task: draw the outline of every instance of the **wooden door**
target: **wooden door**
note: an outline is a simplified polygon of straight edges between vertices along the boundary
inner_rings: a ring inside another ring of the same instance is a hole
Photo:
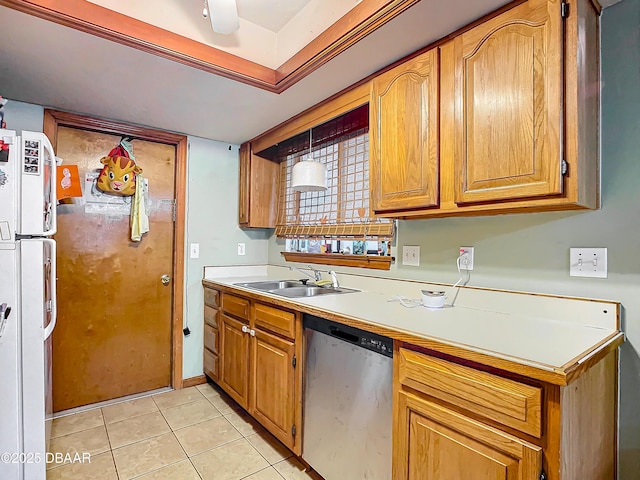
[[[439,106],[439,74],[438,49],[433,49],[375,78],[372,83],[370,110],[370,159],[372,208],[374,212],[414,209],[431,207],[439,205]]]
[[[396,436],[394,440],[394,480],[458,480],[462,479],[485,480],[538,480],[542,469],[542,452],[540,447],[531,444],[499,430],[485,425],[444,407],[404,392],[399,392],[397,423],[395,428]]]
[[[150,231],[138,242],[131,242],[128,210],[125,204],[92,203],[91,188],[83,185],[85,196],[58,206],[58,323],[53,335],[53,388],[54,410],[58,411],[164,387],[171,385],[172,332],[171,323],[172,287],[161,283],[161,275],[173,273],[174,228],[173,217],[175,146],[139,140],[132,140],[136,162],[143,170],[142,175],[149,180]],[[82,183],[86,174],[101,166],[100,161],[121,139],[117,136],[60,126],[57,130],[57,154],[66,164],[78,166]]]
[[[563,29],[559,1],[530,0],[464,33],[454,40],[456,68],[455,78],[442,80],[455,82],[455,128],[456,150],[455,169],[457,185],[455,195],[456,203],[493,201],[561,194],[563,189],[562,170],[563,62]]]
[[[249,382],[249,340],[248,325],[222,313],[220,317],[220,358],[219,375],[220,383],[230,396],[244,408],[248,408]],[[246,331],[242,330],[244,326]]]
[[[296,402],[295,371],[293,360],[295,353],[295,343],[285,340],[259,329],[254,329],[255,335],[252,339],[252,382],[250,411],[259,420],[281,441],[290,448],[294,447],[295,437],[292,430],[295,422]]]

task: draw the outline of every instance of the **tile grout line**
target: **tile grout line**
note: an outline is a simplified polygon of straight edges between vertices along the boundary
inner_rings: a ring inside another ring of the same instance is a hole
[[[155,406],[157,410],[148,412],[134,414],[134,415],[127,417],[114,421],[107,423],[105,419],[104,423],[105,421],[105,426],[110,425],[121,422],[126,421],[145,415],[155,413],[160,410],[159,409],[155,403],[154,401],[154,406]],[[103,414],[103,419],[104,417],[104,412]]]
[[[184,453],[186,458],[189,462],[193,468],[200,479],[202,480],[203,478],[195,465],[188,454],[180,441],[174,432],[183,428],[187,428],[209,420],[206,420],[189,425],[176,429],[175,429],[169,424],[168,420],[164,414],[163,410],[160,408],[152,397],[158,409],[169,427],[171,432],[176,440],[178,444]],[[169,407],[170,408],[178,407],[179,406],[197,402],[199,400],[195,400],[195,401]],[[208,402],[214,409],[220,413],[220,416],[224,418],[221,412],[210,402]],[[196,389],[207,401],[209,400],[200,390],[196,388]],[[213,418],[219,418],[218,416]],[[199,455],[199,453],[193,456]]]
[[[182,462],[186,460],[188,460],[188,456],[187,459],[183,459],[173,462],[167,464],[160,467],[135,476],[134,477],[130,477],[127,479],[118,479],[121,480],[134,480],[146,475],[153,473],[173,465],[175,465]]]
[[[92,425],[94,426],[83,428],[79,429],[81,430],[74,431],[60,435],[53,436],[53,434],[50,438],[51,440],[78,433],[95,428],[99,427],[101,425]],[[52,420],[54,421],[60,418],[71,417],[69,416],[78,415],[74,413],[55,418]],[[101,411],[102,422],[103,420],[103,425],[105,425],[104,418]],[[77,414],[86,413],[84,412],[80,412]],[[89,411],[91,410],[86,410]]]
[[[100,413],[102,418],[103,424],[109,445],[109,451],[114,467],[114,469],[116,473],[117,480],[120,480],[120,474],[118,473],[118,469],[113,452],[111,441],[107,427],[106,421],[104,417],[103,407],[100,407]]]
[[[149,395],[157,410],[138,414],[110,423],[109,425],[127,421],[142,416],[160,412],[162,418],[169,429],[169,431],[114,448],[112,443],[104,413],[104,409],[112,405],[99,407],[101,418],[101,425],[97,425],[53,438],[59,438],[99,427],[103,427],[107,436],[108,450],[97,454],[109,452],[115,469],[115,473],[118,480],[130,480],[124,478],[118,470],[115,460],[115,450],[135,445],[139,443],[153,439],[171,432],[186,457],[130,478],[136,479],[179,463],[186,459],[196,472],[199,479],[204,479],[191,459],[195,457],[238,441],[243,440],[266,462],[267,466],[242,478],[247,478],[269,468],[273,468],[279,478],[286,479],[274,466],[279,463],[287,461],[289,457],[282,458],[272,463],[249,441],[249,437],[261,437],[260,434],[264,427],[258,422],[247,421],[243,416],[248,413],[231,399],[216,391],[214,395],[208,396],[195,386],[193,392],[197,391],[201,395],[197,399],[170,406],[164,409],[160,408],[155,397],[171,392],[165,392]],[[223,443],[189,456],[177,437],[176,432],[212,420],[224,418],[239,436],[238,438]],[[198,402],[203,398],[207,399],[207,404],[212,406],[218,414],[217,416],[179,427],[174,429],[169,423],[164,411]],[[212,401],[218,399],[218,403],[222,402],[225,413]],[[236,417],[239,427],[232,423],[229,417]],[[242,430],[245,425],[252,428],[245,434]],[[78,412],[70,415],[80,414],[85,412]],[[125,403],[126,401],[113,403]]]
[[[178,444],[180,448],[183,452],[185,456],[185,459],[191,464],[198,475],[199,476],[200,476],[198,471],[191,461],[189,456],[184,448],[175,434],[175,432],[172,427],[168,424],[168,421],[167,422],[171,431],[171,433]],[[173,463],[177,463],[179,462],[175,462]],[[181,461],[185,460],[183,459],[184,460],[179,460]]]
[[[219,448],[241,440],[245,439],[244,437],[240,437],[232,440],[227,441],[217,445],[216,446],[196,453],[191,456],[187,456],[190,460],[194,457],[199,456],[203,454]]]
[[[111,450],[111,446],[106,427],[104,424],[104,418],[102,425],[95,425],[89,428],[86,428],[81,430],[56,437],[55,437],[50,440],[56,440],[86,432],[90,430],[99,428],[104,426],[105,435],[107,436],[108,448],[107,450],[101,451],[94,453],[89,454],[95,456],[103,454],[108,452]],[[45,473],[51,470],[54,470],[68,465],[72,465],[74,463],[72,462],[67,463],[66,460],[64,463],[50,467],[45,467]],[[56,453],[63,453],[61,452],[53,452]],[[100,414],[102,419],[102,413]],[[69,451],[65,453],[70,453]]]
[[[262,470],[264,470],[267,468],[273,468],[273,464],[248,440],[248,437],[244,437],[244,438],[251,447],[264,459],[269,466]],[[253,473],[257,473],[259,472],[255,472]],[[245,478],[247,477],[242,477]]]
[[[283,476],[271,465],[269,465],[269,466],[255,472],[244,477],[242,477],[238,480],[243,480],[248,478],[252,476],[268,469],[273,469],[279,477],[285,480]]]
[[[55,413],[53,418],[55,419],[82,413],[100,408],[100,409],[118,404],[150,397],[173,391],[173,389],[167,389],[170,387],[162,387],[162,388],[155,390],[133,394],[118,398],[95,403],[74,408]]]
[[[174,429],[170,424],[165,414],[165,411],[168,410],[176,408],[181,407],[202,401],[203,400],[198,400],[186,403],[170,407],[164,410],[160,410],[160,411],[165,420],[173,432],[174,431],[179,430],[191,426],[196,425],[203,422],[224,416],[215,406],[209,402],[208,403],[218,414],[217,416],[207,419],[198,421],[190,424],[184,425]]]
[[[119,480],[123,480],[121,479],[120,478],[120,474],[118,473],[118,469],[113,452],[113,450],[110,450],[110,452],[112,460],[116,474],[116,479]]]

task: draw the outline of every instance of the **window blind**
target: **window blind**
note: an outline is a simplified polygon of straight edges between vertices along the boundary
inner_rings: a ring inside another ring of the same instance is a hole
[[[393,223],[388,219],[370,216],[369,201],[369,150],[368,127],[368,105],[365,105],[312,129],[311,144],[308,131],[271,148],[271,153],[280,163],[280,179],[281,183],[276,235],[280,237],[326,237],[345,238],[364,237],[390,238],[393,233]],[[291,173],[293,166],[307,156],[326,165],[328,174],[328,189],[322,192],[296,192],[291,187]]]

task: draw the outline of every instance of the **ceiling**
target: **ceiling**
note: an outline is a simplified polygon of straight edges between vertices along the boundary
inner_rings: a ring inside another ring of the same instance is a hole
[[[264,28],[276,33],[286,24],[294,18],[311,0],[236,0],[239,17]],[[181,10],[185,12],[185,16],[192,18],[201,16],[203,8],[204,0],[137,0],[133,2],[124,2],[120,0],[87,0],[94,3],[144,21],[155,24],[155,18],[171,16],[167,12]],[[169,19],[174,22],[174,17]]]
[[[64,110],[237,144],[252,138],[398,59],[440,38],[508,2],[504,0],[422,0],[280,94],[276,94],[57,24],[0,5],[0,29],[2,36],[0,54],[0,94],[6,98]],[[239,14],[270,29],[278,28],[278,20],[295,14],[290,5],[302,10],[311,0],[279,0],[273,3],[286,10],[255,9],[251,6],[267,4],[266,0],[238,0]],[[198,0],[171,0],[194,3],[201,16],[202,3]],[[5,118],[11,129],[11,117]]]
[[[230,35],[217,34],[212,30],[210,20],[202,15],[204,0],[139,0],[133,1],[111,0],[86,0],[92,3],[207,45],[233,54],[271,68],[277,68],[319,34],[325,30],[363,0],[236,0],[241,29]]]

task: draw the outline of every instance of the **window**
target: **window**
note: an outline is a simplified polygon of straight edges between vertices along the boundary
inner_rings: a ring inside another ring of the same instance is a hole
[[[370,217],[369,200],[369,172],[368,105],[365,105],[312,129],[311,148],[309,132],[305,132],[272,148],[271,154],[281,162],[281,184],[276,236],[288,238],[314,238],[333,239],[325,244],[325,248],[343,250],[335,244],[341,240],[388,240],[393,234],[393,223],[386,218]],[[308,155],[314,160],[326,164],[328,173],[328,189],[322,192],[295,192],[291,187],[291,170],[296,163]],[[288,242],[289,246],[306,244],[302,242]]]

